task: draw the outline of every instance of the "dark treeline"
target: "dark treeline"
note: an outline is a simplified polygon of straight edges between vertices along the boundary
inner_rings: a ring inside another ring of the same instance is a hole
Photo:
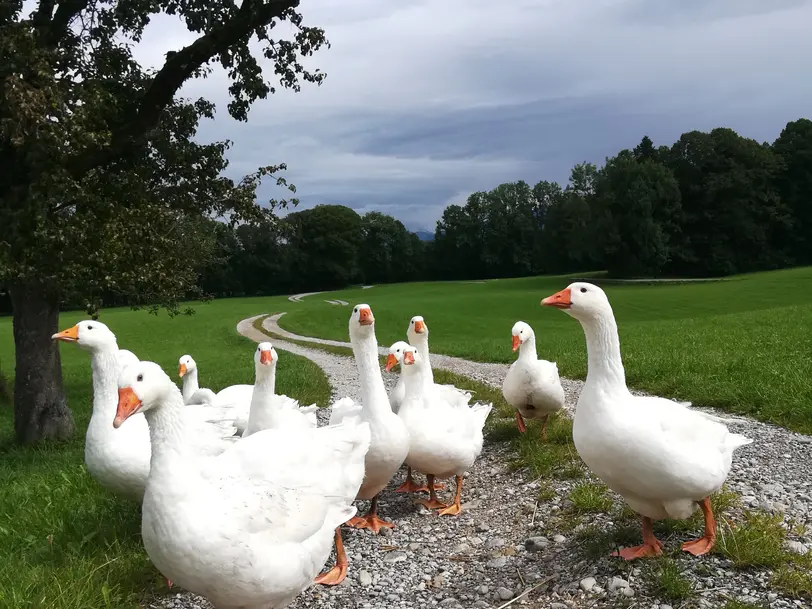
[[[615,277],[716,276],[812,263],[812,187],[812,120],[802,119],[789,123],[772,145],[741,137],[731,129],[684,133],[674,145],[657,147],[647,136],[632,150],[623,150],[599,168],[589,162],[574,166],[567,186],[543,180],[532,186],[523,181],[502,184],[488,192],[471,193],[465,205],[449,205],[436,227],[434,241],[422,241],[399,221],[378,211],[360,215],[344,205],[322,205],[290,214],[267,225],[230,226],[210,219],[185,220],[178,232],[188,245],[188,255],[198,258],[199,292],[216,297],[266,295],[337,288],[358,283],[385,283],[420,280],[493,278],[604,269]],[[127,304],[113,294],[91,295],[105,306]],[[5,296],[0,296],[0,308],[10,310]],[[87,301],[66,303],[83,308]]]

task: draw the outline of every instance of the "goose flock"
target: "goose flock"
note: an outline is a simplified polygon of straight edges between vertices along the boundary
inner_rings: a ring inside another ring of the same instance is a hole
[[[85,460],[89,473],[110,492],[142,503],[142,540],[150,559],[167,580],[208,599],[218,609],[275,609],[285,607],[312,584],[337,585],[347,576],[348,558],[342,542],[342,525],[378,532],[395,526],[378,513],[378,497],[404,463],[409,471],[398,492],[429,493],[416,501],[443,517],[460,514],[464,479],[483,449],[483,428],[493,406],[489,403],[471,403],[472,393],[434,382],[428,346],[428,326],[420,315],[409,320],[407,340],[394,343],[388,351],[385,370],[400,366],[400,379],[388,396],[382,378],[373,312],[367,303],[354,306],[349,322],[349,335],[360,380],[360,403],[346,396],[333,403],[328,424],[318,427],[315,405],[305,406],[275,391],[277,352],[269,342],[260,343],[254,352],[255,384],[230,386],[217,393],[199,386],[198,368],[189,354],[178,359],[182,389],[154,362],[141,361],[130,351],[119,349],[114,333],[99,321],[85,320],[53,336],[91,352],[93,411],[86,437]],[[632,395],[627,388],[614,313],[604,292],[593,284],[577,282],[540,302],[562,310],[581,322],[587,341],[588,375],[577,404],[573,425],[573,443],[586,465],[642,517],[642,544],[615,553],[626,560],[662,554],[662,546],[652,532],[653,519],[684,519],[700,508],[705,516],[704,536],[681,547],[695,556],[709,552],[715,543],[716,527],[709,496],[721,488],[730,471],[733,452],[752,440],[728,431],[725,420],[690,409],[690,404],[657,397]],[[540,419],[543,439],[548,418],[565,405],[556,363],[538,359],[533,328],[520,320],[512,328],[513,350],[520,352],[504,379],[503,396],[514,409],[519,431],[526,432],[528,419]],[[437,497],[438,480],[455,479],[454,500],[446,504]],[[353,504],[358,500],[370,500],[368,512],[359,517]],[[335,547],[336,565],[321,572]],[[426,485],[415,483],[413,470],[426,476]]]

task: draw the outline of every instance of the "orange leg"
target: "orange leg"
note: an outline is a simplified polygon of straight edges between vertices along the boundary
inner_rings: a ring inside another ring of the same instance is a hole
[[[526,428],[523,417],[522,416],[519,412],[520,411],[516,411],[516,420],[517,426],[520,432],[522,433],[526,432]]]
[[[439,511],[438,515],[458,515],[461,511],[461,495],[463,484],[463,477],[457,474],[456,479],[456,494],[453,503],[448,507]]]
[[[315,580],[316,584],[330,585],[330,586],[339,584],[345,579],[348,566],[348,559],[343,544],[340,528],[335,528],[335,535],[336,559],[336,565],[328,571],[318,576]]]
[[[395,492],[403,493],[408,492],[429,492],[428,485],[418,485],[414,480],[412,476],[412,468],[408,466],[407,477],[404,483],[395,490]],[[442,490],[445,486],[441,484],[435,484],[435,490]]]
[[[417,500],[417,503],[425,506],[430,509],[438,509],[447,508],[447,505],[439,501],[436,494],[434,481],[435,477],[431,474],[427,474],[427,485],[429,489],[430,496],[428,500],[422,499]]]
[[[662,554],[662,545],[656,538],[653,533],[653,521],[649,518],[643,517],[642,523],[643,539],[643,544],[639,546],[628,548],[624,548],[618,551],[612,553],[612,556],[618,556],[628,561],[644,557],[658,556]]]
[[[547,439],[546,427],[548,422],[549,414],[544,416],[541,431],[541,437],[542,441]]]
[[[344,526],[354,527],[355,528],[359,528],[359,525],[363,523],[364,519],[358,516],[355,516],[351,518],[351,519],[344,523]]]
[[[377,513],[378,494],[372,499],[369,511],[365,516],[361,518],[359,523],[353,526],[359,529],[369,529],[373,531],[373,533],[378,534],[382,528],[393,528],[396,526],[392,523],[378,518]]]
[[[709,498],[704,498],[699,504],[703,512],[705,520],[705,532],[703,537],[693,541],[685,542],[682,546],[683,550],[690,553],[695,556],[700,556],[706,554],[714,547],[716,538],[716,524],[712,509],[711,503]]]

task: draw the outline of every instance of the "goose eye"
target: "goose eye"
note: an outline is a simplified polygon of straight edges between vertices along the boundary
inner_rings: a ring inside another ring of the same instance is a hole
[[[580,289],[581,293],[585,293],[587,292],[587,288],[583,287],[581,288]]]
[[[88,330],[92,330],[93,328],[93,326],[92,325],[88,325],[87,328]]]
[[[140,382],[144,381],[143,380],[143,374],[139,374],[137,377],[137,381]]]

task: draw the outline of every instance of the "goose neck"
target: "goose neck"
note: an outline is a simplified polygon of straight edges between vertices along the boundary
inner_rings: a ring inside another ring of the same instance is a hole
[[[373,416],[381,415],[387,412],[391,413],[388,398],[381,374],[377,350],[377,343],[374,330],[370,330],[368,334],[360,336],[351,336],[351,341],[361,383],[361,396],[363,408]]]
[[[111,427],[117,407],[118,383],[119,364],[117,354],[118,349],[116,344],[109,346],[105,346],[94,350],[91,359],[93,394],[93,419],[105,421]]]
[[[182,380],[182,393],[185,404],[199,388],[198,373],[197,367],[187,371]]]
[[[191,438],[187,438],[188,432],[183,424],[181,413],[183,405],[181,394],[175,390],[165,397],[164,402],[156,407],[143,412],[149,426],[151,449],[151,458],[150,462],[151,472],[155,472],[156,476],[174,475],[178,469],[178,463],[184,455],[191,443]]]
[[[420,356],[420,361],[416,364],[421,368],[423,379],[426,384],[433,384],[433,374],[430,362],[430,357],[428,339],[427,333],[415,333],[414,340],[409,343],[413,346],[416,347]]]
[[[535,336],[530,336],[521,343],[519,350],[519,359],[523,361],[533,361],[537,360],[537,353]]]
[[[619,336],[614,316],[611,312],[586,321],[582,321],[586,339],[588,359],[587,384],[600,385],[607,391],[626,391],[625,373],[621,357]]]

